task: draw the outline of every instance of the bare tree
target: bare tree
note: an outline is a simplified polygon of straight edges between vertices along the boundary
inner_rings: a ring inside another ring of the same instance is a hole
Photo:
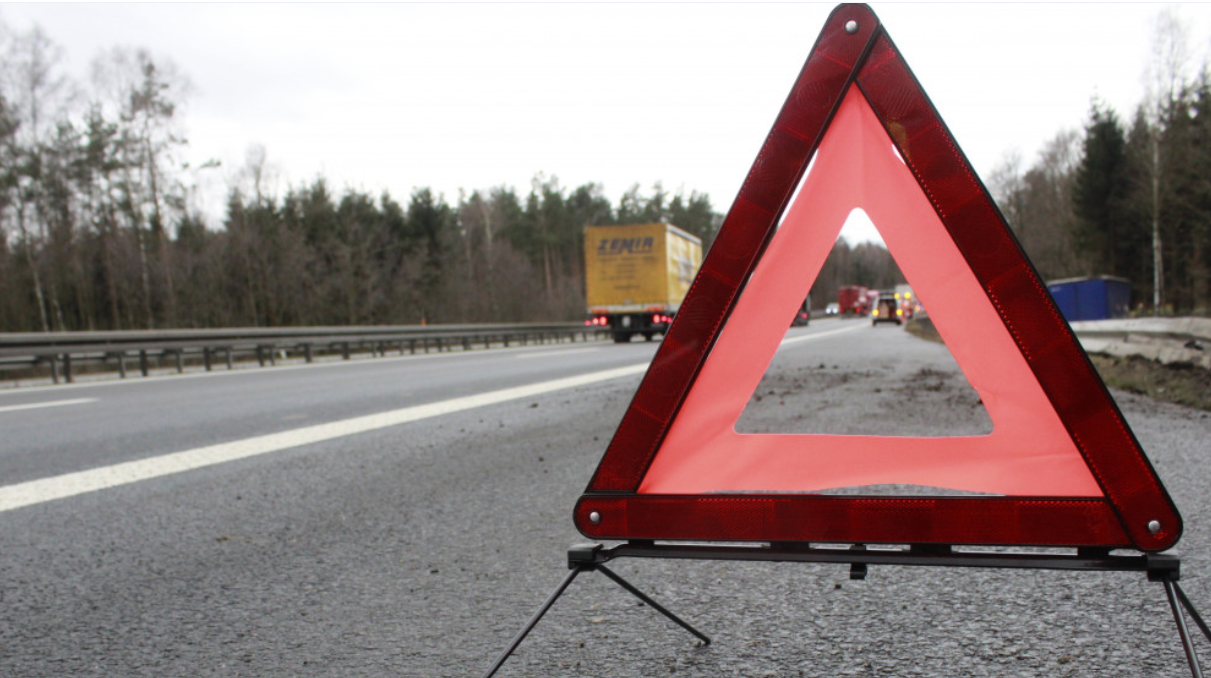
[[[1161,231],[1162,193],[1162,161],[1161,140],[1169,113],[1185,83],[1189,60],[1188,39],[1187,30],[1173,7],[1165,7],[1157,17],[1154,30],[1151,61],[1144,74],[1146,98],[1143,106],[1150,131],[1146,164],[1149,182],[1153,264],[1153,314],[1159,316],[1164,300],[1164,267]]]
[[[138,242],[144,321],[146,327],[155,327],[154,299],[162,298],[167,322],[175,325],[175,294],[168,248],[169,214],[182,214],[185,204],[183,189],[177,177],[176,150],[186,142],[179,129],[177,109],[189,90],[188,80],[177,72],[171,61],[154,59],[146,50],[131,50],[115,48],[93,62],[93,80],[101,109],[118,121],[118,145],[123,175],[121,207]],[[151,284],[152,270],[148,249],[153,250],[157,260],[156,272],[164,284],[164,294],[155,295]]]
[[[43,253],[47,244],[47,210],[43,182],[43,151],[54,124],[47,124],[59,117],[69,100],[69,90],[66,78],[60,72],[63,52],[36,25],[30,32],[14,36],[8,46],[3,81],[4,98],[11,103],[17,124],[7,156],[17,163],[14,188],[16,192],[15,208],[16,224],[33,280],[41,329],[48,332],[52,327],[48,311],[52,310],[58,326],[63,327],[55,292],[54,269],[47,269],[48,280],[43,281]]]
[[[277,168],[268,162],[268,154],[265,146],[259,143],[249,144],[245,151],[245,165],[240,169],[236,180],[241,191],[253,197],[255,207],[264,206],[268,201],[276,197]]]
[[[1058,278],[1092,272],[1087,253],[1079,254],[1073,240],[1076,219],[1073,209],[1072,192],[1075,172],[1080,156],[1080,134],[1074,130],[1063,130],[1046,144],[1032,165],[1024,171],[1019,154],[1008,154],[990,176],[990,191],[1023,248],[1044,278]]]

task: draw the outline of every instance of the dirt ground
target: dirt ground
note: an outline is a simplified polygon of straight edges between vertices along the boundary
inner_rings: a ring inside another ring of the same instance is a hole
[[[1091,353],[1090,358],[1106,385],[1111,388],[1203,410],[1211,411],[1211,371],[1189,363],[1178,363],[1166,364],[1138,356],[1120,357]],[[906,328],[909,333],[928,340],[942,341],[928,319],[910,321]]]

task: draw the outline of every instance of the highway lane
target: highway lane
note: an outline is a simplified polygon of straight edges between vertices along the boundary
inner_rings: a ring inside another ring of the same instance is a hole
[[[550,346],[491,351],[458,352],[232,372],[206,373],[183,377],[102,382],[77,386],[0,392],[0,424],[6,440],[0,452],[0,478],[7,485],[191,449],[309,427],[465,397],[627,367],[637,368],[649,361],[657,344],[637,342],[621,346],[605,344]],[[822,330],[817,327],[793,332],[790,341],[814,336]]]
[[[455,676],[478,675],[564,573],[563,552],[578,540],[569,515],[640,379],[635,375],[303,445],[231,462],[0,513],[0,676]],[[716,637],[710,648],[694,648],[689,638],[598,576],[579,580],[500,675],[527,675],[931,675],[1183,675],[1180,650],[1159,586],[1116,575],[1075,576],[873,568],[868,582],[849,582],[844,568],[720,563],[620,563],[617,569]],[[46,429],[113,399],[113,410],[81,415],[140,430],[131,436],[161,453],[465,396],[471,393],[644,361],[654,346],[639,343],[572,354],[566,345],[487,356],[451,354],[413,362],[376,360],[346,366],[248,372],[274,385],[233,377],[155,380],[0,396],[0,406],[90,398],[96,402],[0,413],[3,449],[9,459],[8,432],[37,414]],[[911,389],[921,371],[955,374],[946,352],[891,328],[852,322],[848,332],[790,346],[776,359],[747,425],[760,430],[794,430],[810,412],[825,411],[823,422],[859,430],[871,424],[871,411],[918,396],[952,409],[971,408],[954,376]],[[1211,428],[1204,414],[1120,393],[1130,419],[1187,517],[1185,587],[1206,612],[1211,605],[1207,494],[1203,444]],[[67,471],[104,464],[85,446],[72,456],[70,430],[48,451],[27,449],[13,459],[53,458]],[[822,333],[845,326],[831,320],[792,333]],[[870,360],[869,353],[881,347],[904,361]],[[131,416],[129,407],[151,407],[155,416]],[[848,410],[829,393],[860,400]],[[44,466],[30,477],[54,475]]]
[[[77,386],[0,392],[0,424],[5,440],[0,452],[0,476],[6,484],[261,435],[510,387],[647,362],[655,346],[638,343],[616,348],[604,344],[551,346],[490,351],[461,352],[171,377],[93,383]]]

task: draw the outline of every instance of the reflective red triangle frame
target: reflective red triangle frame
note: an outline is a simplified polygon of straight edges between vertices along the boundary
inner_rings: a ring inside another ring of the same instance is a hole
[[[1156,552],[1173,546],[1181,536],[1183,521],[1116,405],[987,192],[873,12],[864,5],[841,5],[831,13],[695,280],[574,513],[575,526],[590,539],[610,539],[1019,545],[1127,548]],[[1000,317],[1104,493],[1102,497],[1074,498],[1037,496],[915,497],[796,494],[749,494],[659,495],[637,493],[640,483],[807,168],[845,92],[853,84],[863,93]]]

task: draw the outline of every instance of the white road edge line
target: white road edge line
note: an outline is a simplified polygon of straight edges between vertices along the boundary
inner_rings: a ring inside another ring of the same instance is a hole
[[[74,399],[24,404],[18,405],[0,406],[0,413],[27,410],[52,407],[65,406],[95,402],[97,398],[82,398],[80,399]]]
[[[542,351],[538,352],[520,353],[512,357],[520,360],[546,358],[557,356],[562,356],[600,351],[602,347],[586,347],[571,349]]]
[[[863,324],[829,330],[812,334],[784,339],[780,345],[789,345],[819,339],[838,334],[849,332],[866,326]]]
[[[7,511],[64,498],[252,457],[290,448],[376,430],[448,414],[639,374],[647,370],[648,363],[634,365],[432,403],[270,434],[67,474],[0,487],[0,512]]]

